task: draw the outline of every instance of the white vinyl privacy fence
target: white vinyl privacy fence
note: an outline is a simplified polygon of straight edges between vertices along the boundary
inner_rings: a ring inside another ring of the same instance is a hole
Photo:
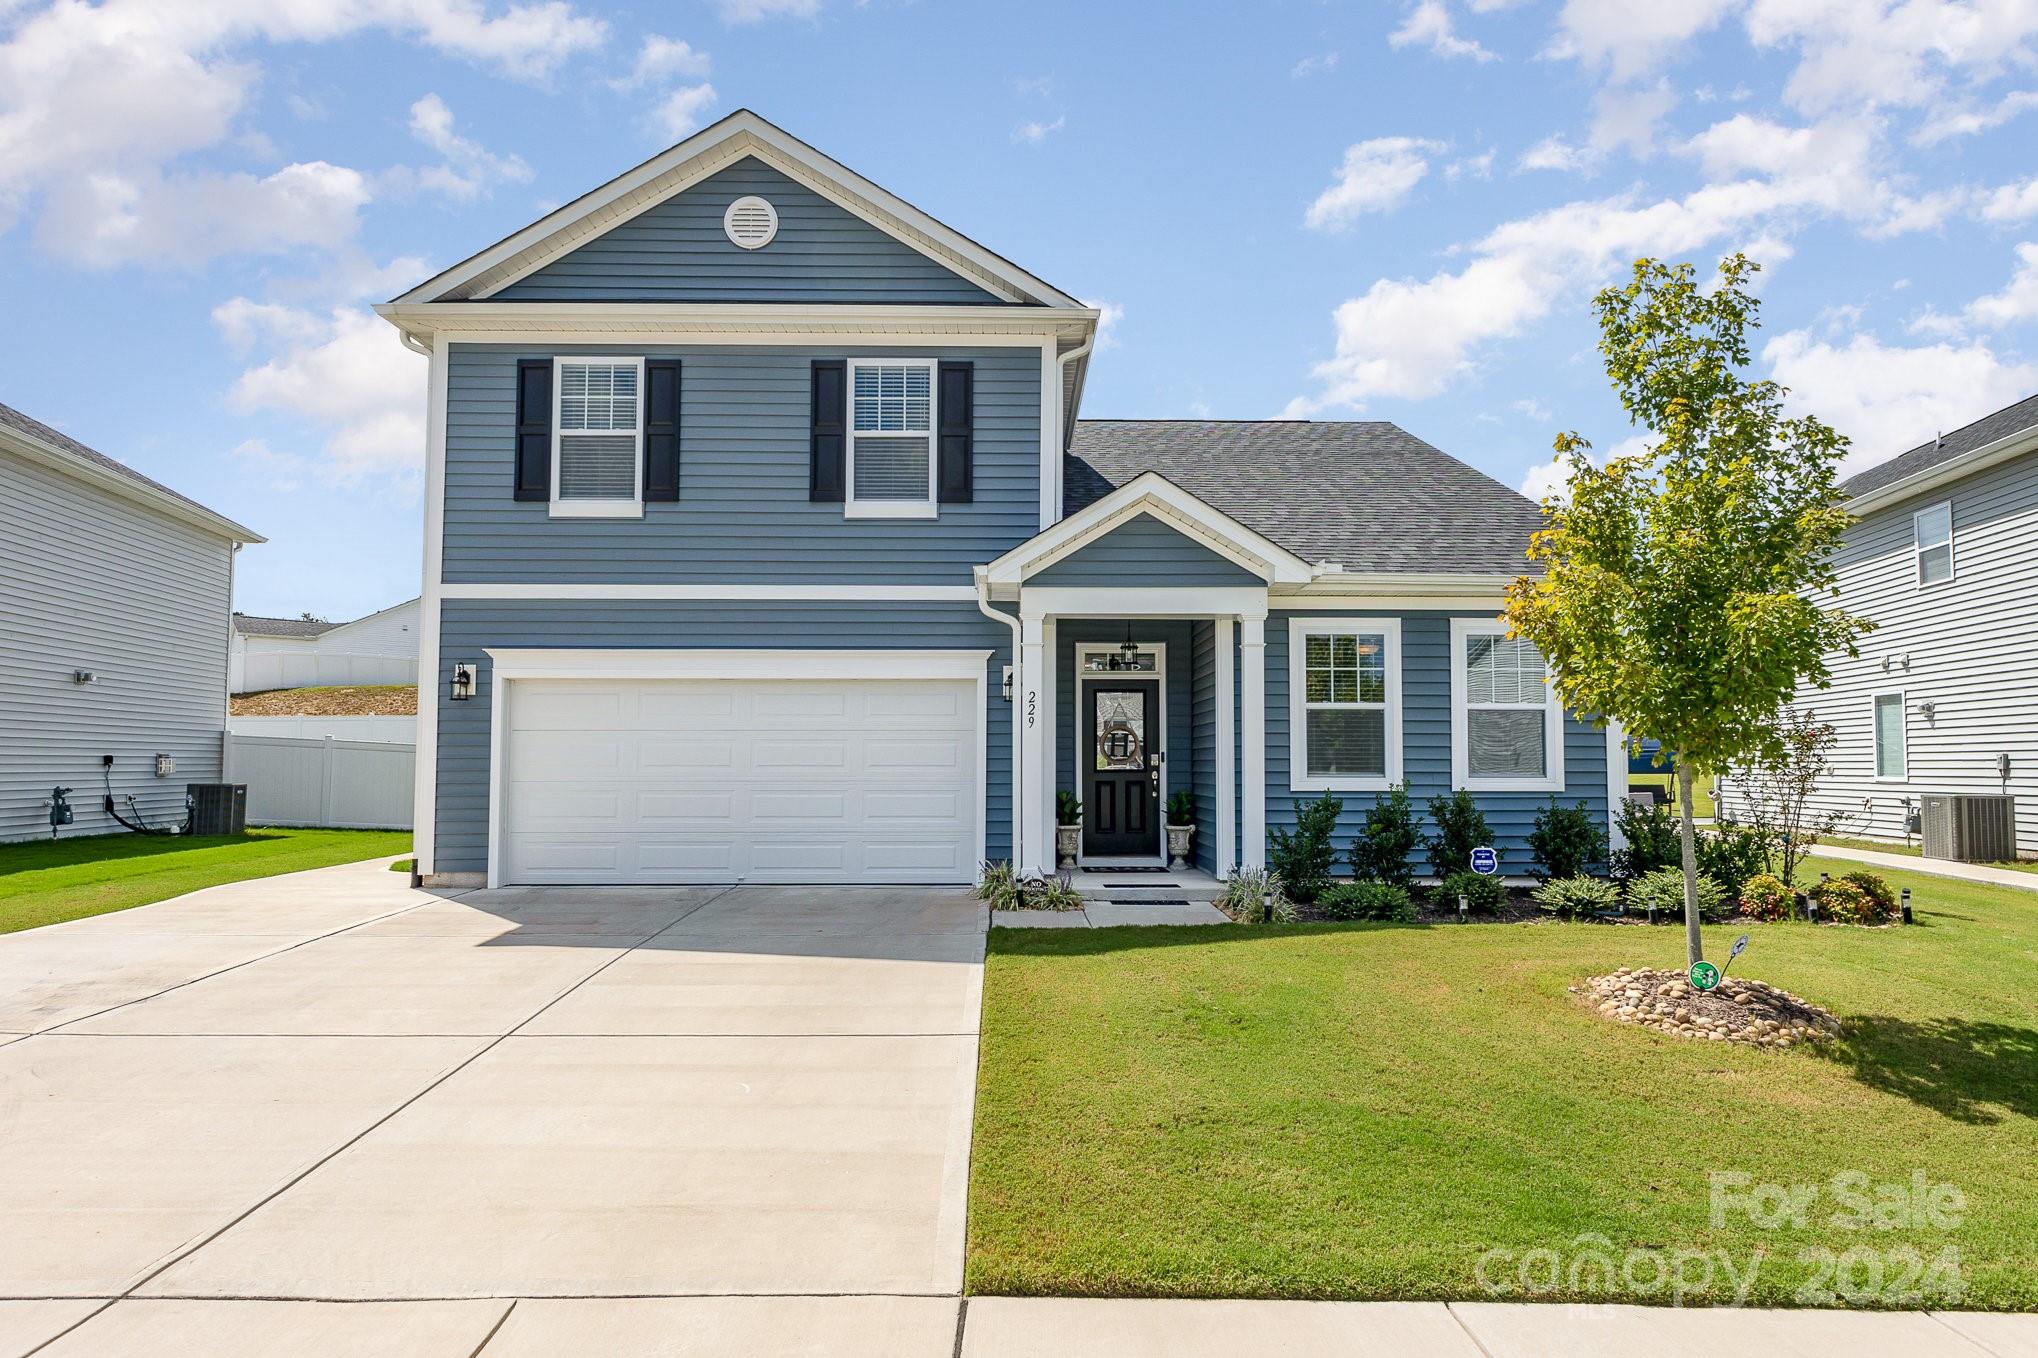
[[[339,828],[412,828],[414,744],[231,734],[226,735],[226,781],[247,784],[247,819],[250,824]]]

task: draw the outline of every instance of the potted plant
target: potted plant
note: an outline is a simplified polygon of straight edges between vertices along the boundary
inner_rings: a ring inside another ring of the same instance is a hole
[[[1069,870],[1076,866],[1076,857],[1080,849],[1082,803],[1076,795],[1067,791],[1058,791],[1056,799],[1056,836],[1058,867]]]
[[[1187,859],[1194,831],[1195,801],[1194,794],[1186,789],[1172,793],[1167,801],[1166,830],[1171,871],[1185,871],[1188,866]]]

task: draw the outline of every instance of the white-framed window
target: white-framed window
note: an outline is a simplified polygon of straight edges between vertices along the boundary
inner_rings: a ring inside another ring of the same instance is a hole
[[[1907,780],[1906,696],[1903,692],[1877,693],[1873,698],[1873,742],[1876,782],[1894,782]]]
[[[1402,780],[1401,628],[1397,618],[1317,617],[1289,620],[1289,787],[1295,791],[1379,791]]]
[[[1914,546],[1917,585],[1924,586],[1947,582],[1954,578],[1954,553],[1952,508],[1948,500],[1922,509],[1913,514]]]
[[[849,517],[936,517],[936,493],[938,398],[937,362],[930,359],[870,359],[848,361],[848,401],[845,479],[845,515]]]
[[[1563,790],[1564,784],[1562,709],[1549,682],[1549,667],[1537,648],[1525,639],[1509,639],[1505,624],[1492,620],[1456,618],[1451,621],[1451,671],[1453,787],[1471,790]]]
[[[642,357],[562,356],[555,358],[551,514],[555,517],[642,517],[644,361]]]

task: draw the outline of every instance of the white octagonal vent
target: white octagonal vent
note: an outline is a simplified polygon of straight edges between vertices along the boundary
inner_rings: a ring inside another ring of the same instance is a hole
[[[731,242],[744,249],[759,249],[772,241],[778,229],[778,215],[773,205],[762,197],[750,195],[735,199],[724,212],[724,230]]]

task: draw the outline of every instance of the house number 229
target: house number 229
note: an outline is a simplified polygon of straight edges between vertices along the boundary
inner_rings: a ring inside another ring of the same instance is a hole
[[[1035,725],[1037,720],[1037,695],[1036,691],[1028,690],[1027,697],[1026,725],[1029,729]]]

